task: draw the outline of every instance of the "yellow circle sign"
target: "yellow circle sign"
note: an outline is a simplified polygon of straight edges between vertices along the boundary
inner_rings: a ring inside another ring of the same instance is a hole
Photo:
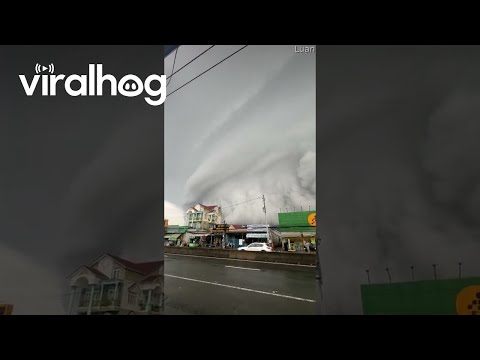
[[[310,225],[311,226],[316,226],[316,213],[311,213],[308,217],[308,222]]]
[[[468,286],[462,289],[458,294],[456,300],[456,313],[459,315],[480,315],[480,285],[475,285],[473,286]]]

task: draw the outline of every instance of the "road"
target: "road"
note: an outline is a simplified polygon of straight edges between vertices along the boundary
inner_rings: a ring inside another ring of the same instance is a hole
[[[221,259],[165,254],[165,314],[186,315],[196,314],[201,315],[257,315],[316,314],[314,267]]]

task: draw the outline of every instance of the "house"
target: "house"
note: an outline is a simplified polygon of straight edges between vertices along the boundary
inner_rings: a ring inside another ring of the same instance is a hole
[[[83,265],[75,271],[68,277],[71,290],[68,311],[68,315],[88,315],[92,314],[105,315],[121,315],[125,314],[132,315],[151,315],[160,314],[163,309],[163,272],[164,262],[160,261],[135,263],[125,259],[109,254],[105,254],[89,265]]]
[[[234,248],[245,245],[245,240],[247,232],[247,226],[245,225],[235,225],[231,224],[228,229],[227,234],[226,232],[227,238],[227,245],[228,245]]]
[[[188,226],[170,225],[165,229],[164,240],[164,245],[167,246],[180,246],[185,239],[185,234],[188,230]]]
[[[209,206],[201,204],[196,204],[196,205],[187,209],[186,213],[185,224],[191,229],[199,231],[209,231],[212,227],[213,224],[221,224],[223,220],[221,209],[218,205],[213,205]]]

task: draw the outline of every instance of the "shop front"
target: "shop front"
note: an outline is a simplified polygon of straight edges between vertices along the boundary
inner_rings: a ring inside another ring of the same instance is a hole
[[[186,226],[172,225],[171,225],[166,228],[165,227],[164,244],[166,246],[181,246],[182,242],[184,242],[186,233],[188,228]]]
[[[303,212],[281,213],[278,214],[279,226],[272,230],[272,232],[277,242],[283,251],[296,252],[315,252],[316,226],[316,211],[301,211]]]
[[[179,246],[178,243],[179,240],[182,235],[183,234],[166,234],[164,237],[165,242],[164,243],[165,246]]]
[[[268,239],[267,233],[253,232],[251,233],[247,233],[246,236],[245,246],[250,244],[253,243],[258,242],[267,243]]]

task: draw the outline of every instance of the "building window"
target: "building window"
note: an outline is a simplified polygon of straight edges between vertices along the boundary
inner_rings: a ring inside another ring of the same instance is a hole
[[[120,277],[120,269],[114,269],[113,272],[113,279],[119,279]]]
[[[90,297],[90,291],[86,289],[83,289],[83,294],[82,298],[83,302],[88,302]]]
[[[115,289],[109,289],[107,293],[107,298],[110,300],[114,300],[115,294]]]
[[[135,292],[129,292],[128,295],[128,304],[133,305],[137,305],[137,293]]]

